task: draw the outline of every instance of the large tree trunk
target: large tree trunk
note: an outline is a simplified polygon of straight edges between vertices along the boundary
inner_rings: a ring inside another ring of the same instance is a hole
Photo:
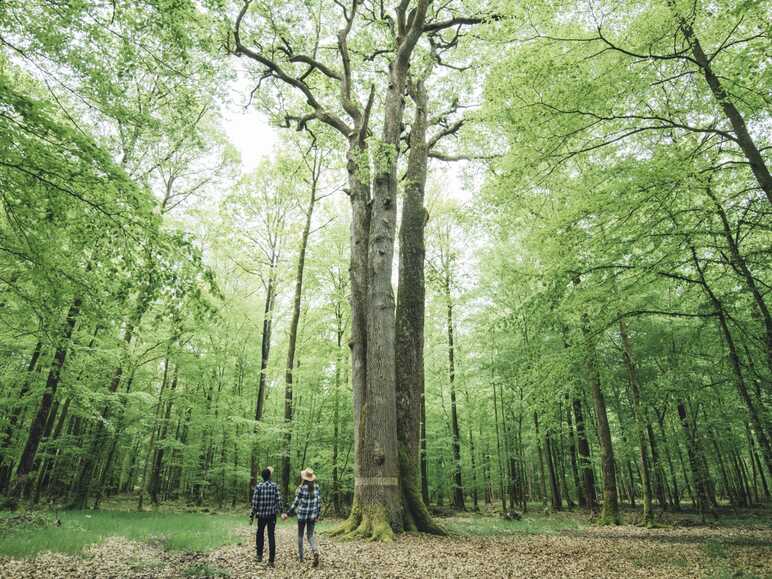
[[[596,415],[598,434],[601,451],[601,459],[604,484],[604,498],[601,516],[601,522],[606,523],[620,524],[620,520],[613,446],[608,419],[605,399],[601,386],[600,376],[597,366],[596,354],[587,314],[582,314],[582,332],[584,337],[586,350],[585,357],[586,368]]]
[[[404,528],[439,534],[443,532],[432,520],[426,505],[428,498],[425,451],[424,361],[425,277],[425,248],[424,237],[427,212],[423,205],[427,173],[428,153],[426,142],[427,113],[426,106],[426,93],[422,82],[418,81],[411,86],[410,92],[416,107],[410,135],[410,146],[399,235],[400,239],[398,292],[396,312],[396,394],[401,492],[404,505]],[[419,461],[421,466],[419,488]]]
[[[16,481],[11,494],[16,498],[24,495],[27,489],[30,475],[33,469],[36,453],[43,434],[44,429],[59,383],[69,348],[70,342],[80,311],[82,301],[80,296],[76,296],[73,300],[68,311],[62,334],[57,345],[53,361],[49,370],[45,389],[36,414],[31,424],[28,436],[16,473]]]
[[[368,158],[363,152],[366,133],[366,121],[358,123],[350,138],[349,168],[352,209],[352,246],[351,275],[352,297],[352,375],[355,394],[355,423],[357,447],[354,505],[348,521],[338,531],[352,535],[387,540],[403,529],[404,521],[399,468],[397,432],[395,331],[396,327],[394,293],[391,284],[396,223],[397,167],[407,74],[413,49],[422,34],[429,0],[418,0],[417,6],[407,15],[408,3],[404,2],[397,7],[395,50],[390,67],[389,85],[384,99],[383,134],[373,153],[374,160],[373,199],[368,199],[366,162]],[[339,42],[348,80],[350,71],[344,44],[348,30],[339,32]]]
[[[314,160],[311,168],[310,194],[298,254],[292,315],[290,326],[287,359],[285,370],[284,438],[283,443],[281,475],[281,492],[284,497],[289,497],[292,432],[293,406],[292,402],[296,348],[301,306],[304,270],[306,253],[314,209],[317,197],[317,188],[321,167],[321,162],[319,150],[314,148]]]

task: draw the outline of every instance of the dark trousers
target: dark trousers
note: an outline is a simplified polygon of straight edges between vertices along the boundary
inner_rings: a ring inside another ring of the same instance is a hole
[[[258,517],[256,536],[256,551],[258,559],[262,559],[264,547],[264,533],[267,527],[268,534],[269,552],[269,561],[274,563],[276,550],[275,533],[276,519],[276,515],[272,515],[265,517]]]

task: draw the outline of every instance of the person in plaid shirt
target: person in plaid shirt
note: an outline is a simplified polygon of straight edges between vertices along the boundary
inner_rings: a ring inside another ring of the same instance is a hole
[[[262,562],[265,530],[268,529],[269,555],[269,566],[274,566],[276,548],[275,537],[276,516],[281,510],[281,496],[277,485],[270,480],[273,472],[272,467],[267,467],[262,472],[263,481],[255,486],[252,498],[252,506],[250,514],[250,525],[256,516],[258,523],[256,534],[256,553],[258,562]]]
[[[319,520],[321,512],[321,500],[319,486],[315,484],[316,478],[312,469],[308,468],[301,472],[302,483],[297,489],[294,500],[287,513],[283,514],[281,518],[286,519],[288,515],[297,514],[298,526],[298,555],[301,562],[304,558],[304,540],[303,535],[305,529],[313,555],[313,566],[317,567],[319,563],[318,547],[314,531],[315,523]]]

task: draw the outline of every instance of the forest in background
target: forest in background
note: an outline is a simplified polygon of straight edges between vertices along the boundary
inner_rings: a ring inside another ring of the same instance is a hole
[[[273,464],[285,495],[307,465],[316,470],[331,512],[355,521],[345,532],[385,538],[390,535],[360,512],[367,500],[393,510],[395,499],[355,484],[400,473],[406,506],[405,526],[440,532],[421,505],[465,510],[587,509],[606,522],[620,522],[620,502],[639,509],[633,518],[652,525],[657,511],[694,510],[710,518],[723,506],[750,507],[769,502],[771,469],[772,318],[769,311],[772,183],[767,165],[770,128],[769,9],[762,1],[538,2],[520,6],[505,0],[404,1],[388,8],[370,0],[282,2],[172,1],[47,3],[9,1],[0,6],[0,485],[8,506],[53,504],[95,509],[107,497],[130,495],[143,508],[167,502],[242,507],[262,465]],[[279,131],[275,151],[247,173],[223,129],[223,114],[233,100],[262,112]],[[386,349],[367,358],[369,376],[396,376],[365,403],[389,409],[383,423],[362,420],[357,347],[363,303],[368,303],[367,343]],[[361,301],[355,272],[368,270],[376,296]],[[364,270],[351,266],[364,238],[373,260]],[[252,92],[244,103],[233,86],[247,82]],[[371,237],[357,238],[357,227],[366,221]]]

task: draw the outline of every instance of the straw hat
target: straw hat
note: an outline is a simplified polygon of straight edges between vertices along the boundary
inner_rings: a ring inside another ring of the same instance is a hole
[[[316,476],[314,472],[311,468],[306,468],[305,470],[301,471],[300,475],[302,480],[304,480],[312,482],[316,480]]]

